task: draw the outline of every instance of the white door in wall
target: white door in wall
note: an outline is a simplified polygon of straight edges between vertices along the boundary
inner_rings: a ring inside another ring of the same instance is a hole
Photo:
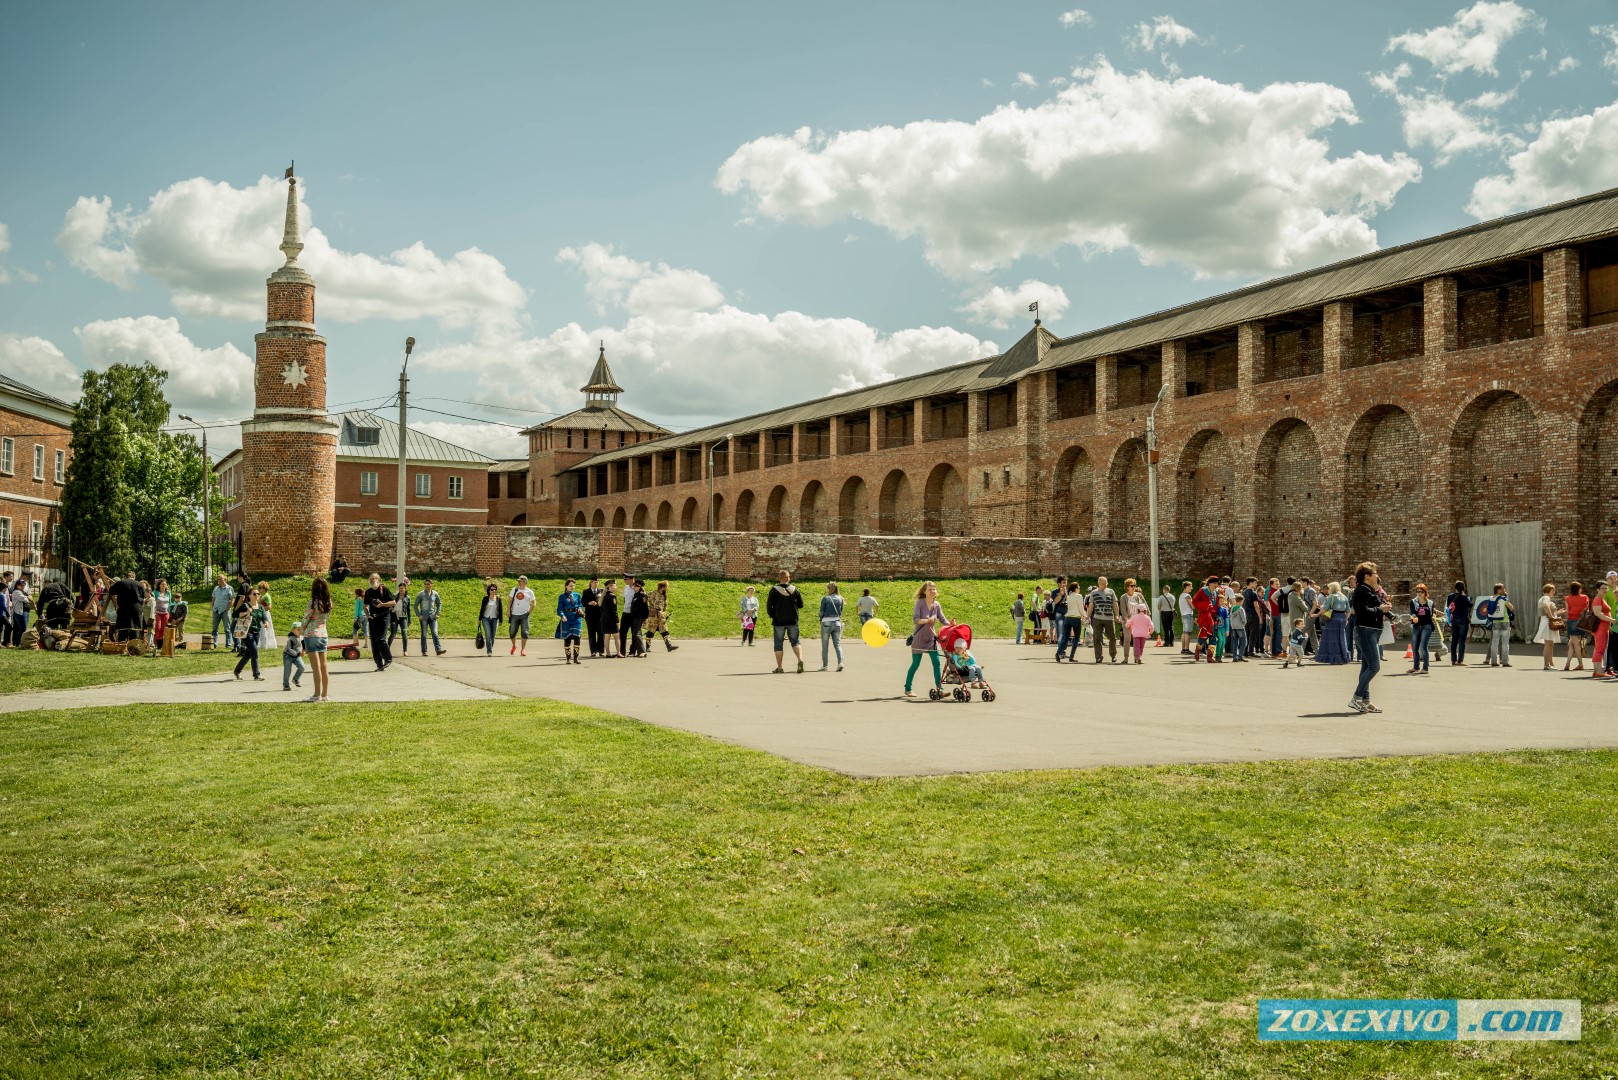
[[[1544,582],[1542,575],[1542,522],[1536,521],[1464,528],[1459,531],[1465,579],[1470,594],[1477,600],[1490,596],[1495,583],[1504,583],[1514,609],[1513,638],[1520,640],[1531,639],[1537,628],[1538,602]],[[1434,595],[1447,592],[1448,583],[1428,584]]]

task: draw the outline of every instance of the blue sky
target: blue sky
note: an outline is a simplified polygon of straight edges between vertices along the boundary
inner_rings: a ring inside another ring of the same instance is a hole
[[[495,454],[517,452],[507,429],[476,421],[526,422],[570,408],[603,338],[632,410],[678,428],[981,355],[1010,345],[1027,327],[1026,300],[1039,297],[1053,331],[1070,334],[1261,279],[1618,183],[1618,10],[1610,3],[1451,3],[1269,5],[1265,3],[726,6],[482,4],[450,13],[441,5],[12,6],[0,48],[0,372],[66,394],[83,368],[129,358],[168,367],[173,401],[200,416],[230,420],[250,411],[252,335],[263,319],[262,278],[275,266],[285,162],[298,159],[321,329],[329,340],[330,404],[384,400],[394,389],[402,338],[417,337],[412,387],[432,432]]]

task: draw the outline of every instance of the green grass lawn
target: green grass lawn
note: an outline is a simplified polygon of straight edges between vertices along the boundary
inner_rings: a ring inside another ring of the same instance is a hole
[[[670,583],[673,634],[677,637],[698,638],[740,637],[736,615],[746,582],[677,578]],[[1010,637],[1014,628],[1009,608],[1018,591],[1030,597],[1035,580],[1011,579],[960,579],[939,581],[940,601],[949,618],[970,623],[979,635]],[[444,600],[439,632],[452,636],[473,637],[477,631],[477,614],[487,579],[468,576],[448,576],[433,579]],[[906,633],[919,580],[880,581],[839,583],[851,619],[854,613],[853,601],[868,587],[881,605],[878,613]],[[278,632],[305,610],[310,593],[310,579],[305,577],[269,578]],[[364,588],[365,579],[350,579],[334,593],[340,610],[337,622],[345,636],[352,619],[353,588]],[[530,578],[542,612],[552,612],[564,580],[560,578]],[[824,580],[802,581],[808,621],[812,621],[825,587]],[[209,603],[205,589],[187,592],[194,612],[206,613]],[[541,614],[532,619],[535,632],[549,633],[551,626]],[[515,585],[515,578],[495,579],[505,597]],[[762,603],[766,582],[755,582]],[[1043,582],[1048,589],[1055,579]]]
[[[359,708],[232,706],[0,715],[0,1072],[7,1076],[676,1076],[1539,1077],[1611,1075],[1618,971],[1618,831],[1611,826],[1618,752],[1558,752],[856,781],[688,735],[561,704],[518,701]],[[1576,997],[1585,1001],[1585,1040],[1574,1044],[1259,1044],[1254,1005],[1259,996]]]
[[[0,694],[71,688],[215,672],[232,666],[237,658],[230,652],[177,652],[173,658],[53,652],[40,650],[0,649]],[[187,637],[194,645],[199,639],[195,633]]]

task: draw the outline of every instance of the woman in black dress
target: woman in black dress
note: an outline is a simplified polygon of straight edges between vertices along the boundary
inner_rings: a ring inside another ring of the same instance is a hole
[[[599,614],[600,631],[604,638],[604,656],[615,657],[619,655],[617,648],[617,635],[619,623],[618,598],[615,583],[608,581],[600,599]]]

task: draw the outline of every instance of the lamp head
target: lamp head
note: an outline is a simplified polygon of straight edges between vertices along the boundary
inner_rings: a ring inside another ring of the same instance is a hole
[[[406,357],[409,357],[414,348],[415,340],[413,337],[407,337],[405,344],[405,353]]]
[[[194,423],[197,423],[192,417],[186,414],[176,414],[179,419]]]

